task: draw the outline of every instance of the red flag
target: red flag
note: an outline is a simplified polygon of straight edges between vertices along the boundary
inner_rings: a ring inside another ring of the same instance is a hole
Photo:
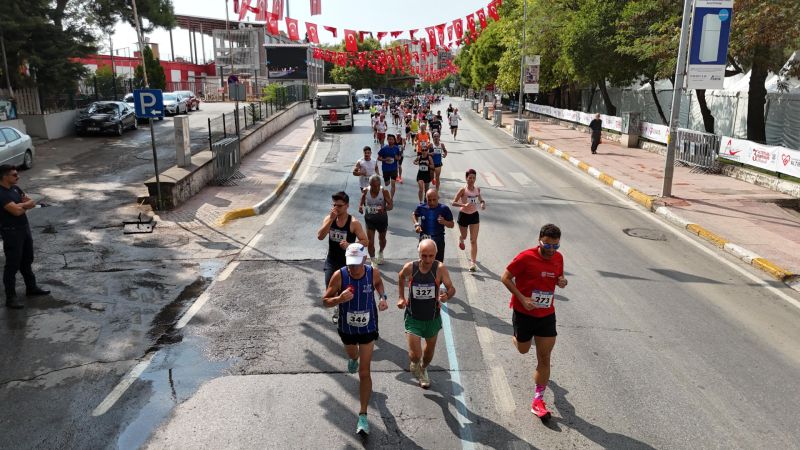
[[[449,25],[448,27],[447,25],[447,39],[448,41],[452,41],[453,39],[453,25]]]
[[[389,33],[391,34],[390,35],[395,39],[404,32],[402,31],[393,31]]]
[[[438,36],[440,44],[443,46],[445,45],[445,36],[444,32],[446,25],[447,24],[441,24],[436,26]]]
[[[289,39],[295,41],[299,41],[300,39],[298,28],[298,20],[287,17],[286,16],[285,20],[287,28],[287,32]]]
[[[323,50],[318,47],[314,47],[313,50],[313,58],[316,59],[322,59],[323,57]]]
[[[495,4],[498,8],[502,6],[502,0],[495,0]]]
[[[336,63],[337,65],[342,66],[347,66],[347,54],[343,52],[337,52]]]
[[[377,40],[379,40],[379,41],[389,33],[385,32],[377,32]]]
[[[325,56],[324,60],[328,62],[333,62],[334,58],[335,58],[334,53],[333,51],[329,50],[325,50]]]
[[[282,20],[284,16],[283,11],[283,0],[273,0],[272,14],[275,15],[277,20]]]
[[[461,40],[463,36],[463,24],[461,19],[454,19],[453,23],[455,34],[457,40]]]
[[[257,0],[257,7],[258,11],[256,14],[256,20],[259,21],[266,21],[268,12],[267,5],[267,0]]]
[[[366,31],[358,31],[358,34],[359,42],[363,42],[365,33],[366,34],[368,34],[372,35],[372,32]]]
[[[434,48],[436,45],[436,31],[434,27],[428,27],[425,29],[428,35],[428,39],[430,44],[430,48]]]
[[[499,15],[497,11],[497,5],[495,1],[491,1],[493,2],[490,2],[488,6],[487,5],[488,15],[495,21],[499,21]]]
[[[268,19],[267,24],[267,33],[274,35],[279,35],[278,17],[273,13],[269,13],[267,19]]]
[[[414,35],[418,30],[419,29],[415,29],[413,30],[409,30],[410,38],[411,41],[414,41],[415,39]]]
[[[320,44],[318,34],[317,25],[313,23],[306,22],[307,38],[310,43]]]
[[[474,34],[476,31],[475,23],[473,14],[471,14],[466,17],[467,23],[468,28],[471,34]]]
[[[485,13],[483,8],[480,8],[476,13],[478,16],[482,30],[483,28],[484,30],[487,26],[487,22]]]
[[[344,32],[345,45],[348,52],[358,52],[357,41],[357,36],[356,31],[352,30],[345,29]]]
[[[335,27],[327,26],[323,26],[324,29],[332,33],[333,38],[337,38],[337,28]]]
[[[233,10],[234,14],[238,14],[239,12],[239,0],[233,0]]]
[[[321,0],[310,0],[310,5],[311,15],[321,15]]]
[[[249,11],[254,9],[254,8],[250,6],[251,0],[241,0],[241,4],[239,10],[239,21],[243,21],[245,17],[248,12]]]
[[[421,40],[420,41],[420,50],[423,54],[427,54],[427,45],[425,40],[423,39]]]
[[[412,53],[413,59],[417,62],[419,62],[420,56],[419,57],[419,52],[414,52]]]

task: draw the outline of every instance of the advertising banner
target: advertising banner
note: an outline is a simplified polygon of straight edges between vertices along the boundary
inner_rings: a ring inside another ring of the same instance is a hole
[[[532,93],[534,94],[539,93],[539,85],[540,63],[541,58],[539,54],[534,56],[525,56],[525,67],[524,88],[523,92],[527,94]]]
[[[727,61],[727,55],[733,11],[733,0],[695,0],[692,18],[691,35],[686,82],[686,89],[722,89]]]
[[[772,171],[800,178],[800,151],[778,146],[769,146],[756,143],[751,141],[723,136],[721,141],[719,157],[727,160],[734,161]]]

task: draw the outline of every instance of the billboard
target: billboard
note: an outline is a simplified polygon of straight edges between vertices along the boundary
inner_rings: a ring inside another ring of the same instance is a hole
[[[524,93],[539,93],[539,80],[540,64],[541,58],[539,54],[534,56],[526,56],[525,59],[524,88]]]
[[[733,0],[696,0],[693,11],[686,85],[687,89],[723,89],[725,71],[727,64],[727,55],[733,11]]]
[[[266,53],[268,76],[271,81],[308,79],[308,67],[307,63],[308,55],[308,47],[296,45],[266,45]]]

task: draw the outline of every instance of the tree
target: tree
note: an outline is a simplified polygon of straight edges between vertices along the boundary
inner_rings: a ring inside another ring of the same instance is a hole
[[[85,83],[93,83],[97,88],[97,93],[101,99],[119,99],[120,96],[125,93],[124,79],[113,74],[111,66],[100,66],[96,71],[92,77],[85,79]]]
[[[166,90],[166,78],[164,70],[160,63],[159,59],[154,58],[153,53],[150,47],[146,46],[144,49],[143,56],[147,73],[147,79],[150,88]],[[134,71],[134,80],[139,86],[144,86],[144,74],[141,65],[137,65]]]
[[[488,26],[486,29],[482,30],[478,39],[472,44],[470,49],[471,57],[470,73],[471,85],[474,89],[479,90],[484,89],[488,84],[492,84],[496,81],[499,69],[499,64],[498,55],[501,55],[505,50],[504,44],[502,40],[502,28],[494,26]]]

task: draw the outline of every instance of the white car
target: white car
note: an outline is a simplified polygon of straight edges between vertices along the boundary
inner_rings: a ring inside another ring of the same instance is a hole
[[[7,164],[28,169],[32,167],[34,158],[35,150],[30,136],[13,127],[0,125],[0,164]]]
[[[172,92],[163,93],[164,115],[188,114],[189,107],[188,106],[187,99],[180,95],[176,93]]]

